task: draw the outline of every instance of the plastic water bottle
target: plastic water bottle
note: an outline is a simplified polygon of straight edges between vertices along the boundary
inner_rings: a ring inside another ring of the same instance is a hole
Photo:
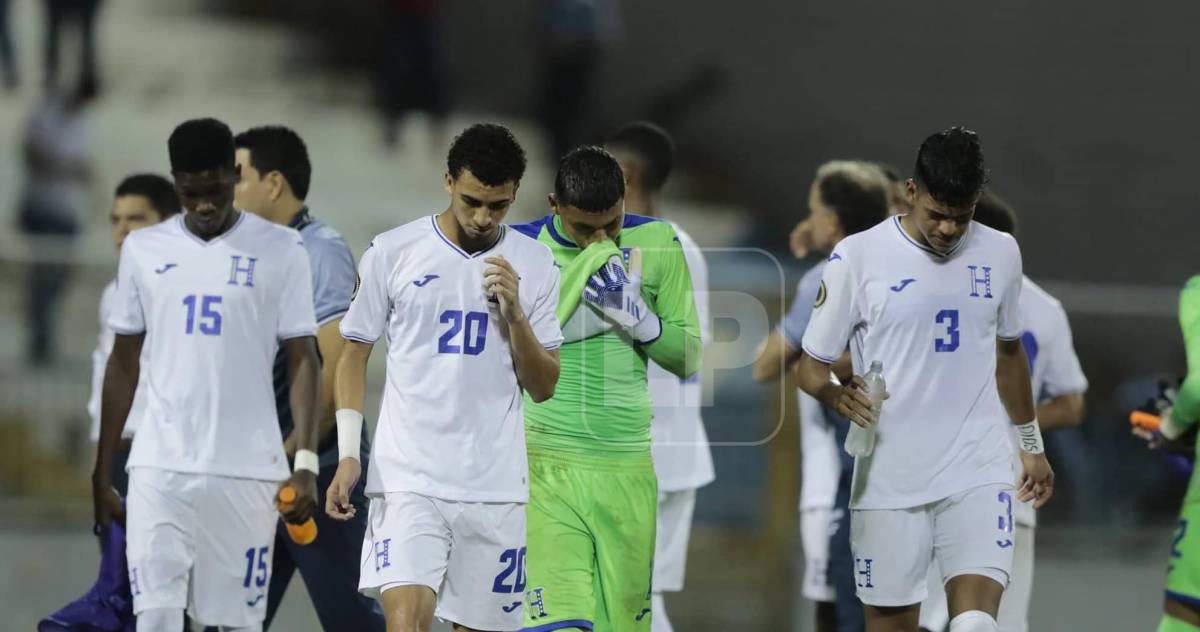
[[[871,362],[869,371],[863,378],[867,385],[867,394],[871,402],[874,418],[873,422],[868,428],[864,428],[852,422],[845,443],[845,451],[850,455],[856,458],[872,455],[875,446],[876,436],[876,427],[879,422],[883,400],[886,393],[886,385],[882,372],[882,363],[878,361]]]
[[[308,545],[317,538],[317,527],[314,520],[310,517],[304,523],[295,524],[284,521],[287,532],[293,541],[301,545]],[[282,511],[288,511],[298,499],[298,491],[290,485],[282,487],[277,493],[278,508]]]

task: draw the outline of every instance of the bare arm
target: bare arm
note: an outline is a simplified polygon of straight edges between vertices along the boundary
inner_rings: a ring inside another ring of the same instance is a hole
[[[374,344],[346,339],[335,367],[334,388],[334,401],[338,416],[346,414],[357,419],[349,420],[358,428],[353,432],[361,432],[362,414],[364,407],[367,364]],[[357,510],[349,498],[361,475],[361,463],[358,456],[343,455],[340,459],[335,475],[326,492],[325,506],[327,515],[336,520],[345,521],[355,517]],[[340,428],[339,433],[348,431]],[[339,440],[339,452],[342,449]]]
[[[315,407],[316,441],[315,445],[320,446],[324,439],[335,428],[334,386],[336,367],[344,342],[339,330],[340,318],[320,326],[317,337],[317,346],[321,363],[319,387],[317,393]],[[293,456],[297,448],[297,437],[294,432],[285,437],[285,450],[289,457]]]
[[[336,409],[351,409],[361,413],[364,409],[367,364],[373,348],[373,344],[352,340],[346,340],[336,365],[334,385],[334,400]]]
[[[140,356],[145,337],[145,333],[133,335],[116,335],[106,368],[101,401],[101,427],[97,450],[97,456],[92,477],[95,522],[105,528],[115,519],[123,521],[120,499],[112,487],[111,472],[115,454],[121,442],[121,437],[135,394],[140,374]]]
[[[1046,431],[1079,426],[1082,422],[1085,412],[1084,396],[1080,393],[1071,393],[1055,397],[1037,406],[1037,415],[1041,428]]]
[[[292,435],[297,450],[316,451],[316,423],[314,419],[315,403],[319,386],[320,369],[315,340],[311,335],[287,339],[282,343],[287,357],[289,386],[289,398],[294,424]],[[316,505],[316,473],[298,468],[284,484],[293,486],[298,492],[298,500],[282,514],[286,522],[300,523],[311,517]]]
[[[1036,411],[1033,401],[1029,365],[1024,348],[1019,339],[1007,340],[997,339],[996,379],[999,396],[1013,424],[1018,426],[1031,425],[1035,419]],[[1020,454],[1023,469],[1018,482],[1018,498],[1023,502],[1033,501],[1035,509],[1042,507],[1052,496],[1055,475],[1044,452],[1030,452],[1025,448],[1026,440],[1023,434],[1018,441],[1021,445]]]
[[[1034,420],[1036,412],[1033,400],[1029,365],[1024,348],[1019,339],[1009,340],[997,339],[996,381],[1000,398],[1013,424],[1024,424]]]
[[[752,364],[752,374],[754,379],[759,382],[768,382],[779,378],[783,372],[795,362],[800,356],[800,350],[792,349],[776,328],[770,333],[760,349],[759,355]]]
[[[484,271],[486,288],[499,300],[501,314],[507,323],[509,339],[515,370],[520,384],[535,402],[541,402],[549,399],[553,396],[559,375],[559,355],[557,350],[546,350],[537,338],[519,302],[519,277],[509,262],[502,257],[488,257],[485,261],[492,265]]]

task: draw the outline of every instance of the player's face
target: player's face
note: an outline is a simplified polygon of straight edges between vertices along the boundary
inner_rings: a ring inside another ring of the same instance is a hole
[[[270,207],[273,196],[273,187],[269,179],[265,179],[251,164],[250,153],[248,149],[237,149],[236,154],[236,163],[240,171],[241,177],[234,189],[234,207],[259,215],[263,216]]]
[[[155,224],[161,221],[161,216],[146,197],[139,195],[126,195],[115,198],[110,217],[110,221],[115,248],[119,253],[126,237],[134,230]]]
[[[907,198],[912,208],[911,215],[917,228],[927,245],[939,252],[945,253],[953,249],[965,234],[973,217],[975,205],[956,207],[945,204],[936,200],[926,191],[920,190],[910,178],[907,183]]]
[[[561,217],[563,227],[569,238],[582,249],[593,243],[605,240],[616,240],[622,228],[624,219],[624,200],[620,199],[613,207],[601,212],[586,211],[573,206],[559,204],[555,195],[551,193],[549,197],[552,210]]]
[[[199,172],[178,172],[173,174],[176,188],[185,212],[190,218],[192,227],[203,237],[214,236],[226,225],[234,211],[234,189],[240,179],[236,166],[232,169],[226,168],[211,169]]]
[[[490,242],[494,239],[504,218],[514,202],[518,187],[517,182],[508,182],[495,186],[484,184],[468,170],[464,168],[457,178],[452,177],[448,172],[445,176],[445,190],[451,197],[450,208],[464,237],[471,242]]]
[[[822,253],[829,253],[844,236],[840,223],[835,211],[824,203],[820,195],[818,184],[815,182],[811,185],[808,203],[810,211],[809,219],[811,234],[811,246],[814,251]]]

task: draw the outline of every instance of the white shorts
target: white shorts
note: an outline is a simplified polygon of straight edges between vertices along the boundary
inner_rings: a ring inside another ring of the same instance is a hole
[[[659,493],[656,527],[655,554],[652,580],[653,592],[677,592],[683,590],[690,533],[695,504],[695,488],[681,491]]]
[[[158,608],[186,609],[193,621],[210,626],[244,627],[261,623],[265,617],[272,553],[278,515],[273,503],[277,482],[175,472],[147,467],[134,467],[130,472],[126,509],[127,555],[135,613]]]
[[[829,574],[829,558],[830,540],[844,511],[830,507],[813,507],[800,510],[801,545],[804,557],[804,576],[801,590],[802,596],[812,601],[831,602],[836,600],[835,588]]]
[[[1013,531],[1012,507],[1015,502],[1013,486],[1005,484],[993,484],[970,489],[945,499],[914,508],[893,510],[852,510],[851,527],[851,546],[854,557],[857,594],[864,604],[885,607],[904,606],[921,603],[927,597],[927,578],[931,561],[936,561],[942,577],[946,580],[965,574],[984,575],[1007,587],[1012,566],[1015,535]]]
[[[522,628],[526,546],[525,505],[520,503],[489,503],[449,501],[406,492],[371,496],[368,520],[362,551],[359,590],[365,594],[378,599],[389,588],[406,585],[425,585],[437,593],[438,603],[435,616],[443,620],[478,630],[517,630]]]
[[[1010,583],[1003,595],[997,619],[1000,632],[1028,632],[1028,611],[1032,590],[1034,555],[1035,527],[1017,524],[1015,528],[1014,558]],[[919,627],[936,632],[940,632],[946,628],[950,619],[944,585],[940,574],[936,568],[931,568],[929,576],[929,593],[921,607]]]

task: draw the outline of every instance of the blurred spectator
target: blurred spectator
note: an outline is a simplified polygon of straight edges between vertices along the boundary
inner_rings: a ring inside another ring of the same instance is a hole
[[[590,131],[595,79],[606,48],[618,38],[621,28],[620,8],[616,0],[540,0],[537,14],[536,35],[543,60],[542,92],[540,98],[539,117],[549,137],[554,162],[582,141]]]
[[[84,85],[68,96],[51,90],[35,108],[24,132],[23,149],[25,180],[20,200],[19,228],[33,244],[35,257],[29,269],[27,306],[28,358],[35,366],[52,362],[54,351],[53,340],[58,304],[69,276],[69,254],[79,231],[80,216],[87,203],[88,184],[91,177],[89,104],[95,94]]]
[[[441,26],[443,0],[384,0],[384,11],[377,72],[379,96],[384,118],[386,144],[392,146],[396,145],[403,116],[411,110],[424,111],[432,117],[434,127],[440,129],[444,123],[449,105],[445,76],[445,57]]]
[[[6,89],[10,90],[15,89],[18,83],[15,55],[9,22],[9,0],[0,0],[0,65],[3,76],[3,82]]]
[[[80,39],[80,85],[88,86],[89,90],[94,91],[98,85],[96,44],[95,39],[95,22],[101,0],[44,0],[46,16],[45,63],[45,81],[48,88],[55,88],[58,84],[60,36],[63,26],[69,22],[77,26]]]

